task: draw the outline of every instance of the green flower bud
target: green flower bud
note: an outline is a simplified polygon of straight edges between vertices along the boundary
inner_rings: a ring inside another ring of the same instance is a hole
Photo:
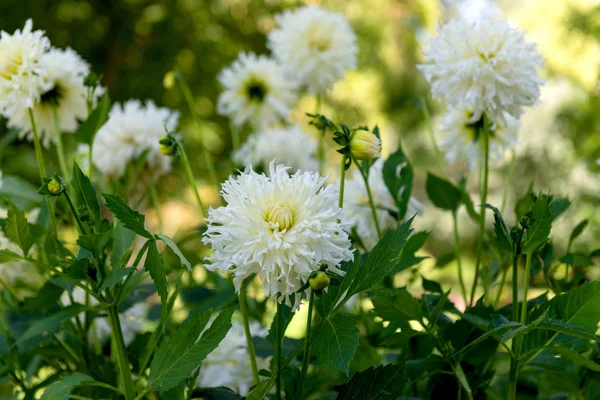
[[[327,118],[326,119],[323,115],[317,114],[319,115],[314,116],[310,123],[311,125],[315,126],[318,130],[323,130],[327,127],[328,123]]]
[[[55,196],[59,196],[65,191],[66,187],[60,178],[59,178],[55,176],[47,185],[48,191],[51,195]]]
[[[314,271],[309,277],[308,281],[311,288],[316,291],[319,292],[323,290],[329,286],[330,282],[330,278],[326,272],[320,271]]]
[[[381,142],[379,138],[372,133],[364,130],[357,130],[352,133],[350,144],[350,151],[353,157],[357,160],[366,160],[379,157],[381,153]]]
[[[179,154],[177,141],[170,135],[166,135],[161,137],[159,141],[159,150],[163,155],[172,156],[176,156]]]
[[[163,86],[166,90],[170,90],[174,88],[177,78],[177,72],[173,71],[169,71],[164,75],[163,80]]]

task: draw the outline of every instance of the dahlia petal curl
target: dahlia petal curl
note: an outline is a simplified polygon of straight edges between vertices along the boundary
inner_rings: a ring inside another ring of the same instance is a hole
[[[250,169],[236,177],[232,176],[222,186],[222,195],[228,205],[210,210],[207,220],[208,226],[203,242],[211,245],[214,253],[206,267],[210,270],[230,271],[234,276],[234,286],[239,293],[243,279],[255,273],[260,277],[265,294],[296,309],[300,306],[301,295],[296,293],[308,279],[311,273],[323,265],[331,272],[343,275],[343,271],[339,269],[340,263],[351,260],[353,256],[349,235],[351,224],[338,206],[338,187],[334,185],[325,185],[326,179],[314,172],[299,171],[292,175],[288,174],[289,166],[269,164],[269,176],[258,174]]]

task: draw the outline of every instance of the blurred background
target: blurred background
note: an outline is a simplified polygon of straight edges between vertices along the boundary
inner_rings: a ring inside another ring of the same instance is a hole
[[[215,155],[220,178],[225,179],[232,170],[230,159],[231,139],[229,122],[216,114],[216,101],[221,89],[216,79],[218,72],[234,61],[241,50],[267,54],[266,35],[274,26],[273,16],[284,9],[313,2],[339,12],[349,19],[359,39],[359,67],[334,87],[324,100],[323,113],[336,121],[352,125],[379,125],[383,133],[384,154],[392,153],[401,142],[416,171],[414,196],[425,205],[424,213],[416,221],[417,229],[433,231],[425,247],[433,257],[424,264],[421,272],[451,283],[455,273],[445,274],[434,268],[435,257],[452,249],[450,214],[436,211],[427,200],[424,190],[426,173],[436,169],[433,149],[427,133],[419,98],[425,97],[436,120],[440,107],[428,97],[429,87],[415,66],[423,60],[420,48],[428,35],[435,32],[436,25],[456,16],[475,19],[485,15],[503,15],[526,32],[528,39],[537,43],[546,60],[541,104],[526,111],[521,124],[512,186],[508,198],[509,210],[516,196],[525,193],[533,181],[535,190],[569,197],[574,204],[554,229],[555,245],[564,247],[572,229],[582,218],[591,218],[592,222],[576,245],[589,252],[600,244],[600,222],[596,213],[600,191],[599,168],[596,161],[600,156],[600,97],[598,90],[600,63],[600,2],[596,0],[509,0],[496,2],[480,0],[328,0],[317,1],[263,0],[0,0],[0,28],[9,32],[21,28],[27,18],[33,18],[35,28],[44,29],[55,47],[73,47],[99,73],[114,102],[133,98],[153,99],[157,104],[179,110],[182,114],[181,130],[197,177],[203,185],[203,195],[216,205],[218,193],[208,186],[207,171],[199,151],[202,140]],[[161,192],[166,234],[173,234],[199,221],[200,216],[191,194],[181,190],[185,185],[180,163],[175,170],[163,179]],[[16,175],[36,183],[37,173],[32,143],[22,141],[0,140],[0,169],[7,175]],[[179,69],[192,88],[202,125],[196,129],[180,91],[163,88],[163,75],[173,69]],[[492,166],[490,203],[500,204],[509,164],[505,162]],[[447,167],[446,173],[456,182],[466,174],[477,205],[477,176],[467,174],[466,163]],[[467,254],[474,249],[475,227],[463,213],[462,245]],[[295,122],[308,123],[304,113],[314,111],[316,101],[308,97],[300,100],[293,114]],[[337,172],[338,156],[332,148],[329,154]],[[69,150],[75,151],[76,143],[65,134]],[[0,136],[6,138],[5,125],[0,122]],[[506,213],[510,223],[515,222],[512,213]],[[53,152],[47,151],[51,163]]]

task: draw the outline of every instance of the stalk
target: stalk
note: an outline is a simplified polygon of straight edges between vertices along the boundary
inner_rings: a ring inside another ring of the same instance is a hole
[[[277,308],[275,325],[276,329],[276,341],[275,346],[276,368],[276,399],[281,400],[281,362],[282,341],[281,324],[281,305],[276,298],[276,306]]]
[[[163,226],[163,222],[161,212],[160,202],[158,194],[156,188],[156,184],[152,181],[149,186],[152,204],[157,216],[158,224],[159,231],[162,231]]]
[[[457,261],[458,271],[458,277],[461,288],[462,293],[465,303],[467,302],[467,293],[464,281],[462,263],[460,255],[460,241],[458,228],[457,215],[456,210],[452,211],[453,220],[454,242],[455,256]]]
[[[259,384],[259,377],[254,345],[253,345],[251,333],[249,325],[248,314],[246,302],[246,298],[243,286],[238,296],[238,300],[242,317],[246,339],[248,347],[248,351],[249,355],[252,372],[255,384]]]
[[[195,181],[191,167],[185,150],[178,142],[178,147],[180,151],[182,163],[183,163],[187,178],[189,183],[192,188],[199,206],[201,209],[204,218],[206,219],[208,215],[207,211],[202,201],[197,187]]]
[[[527,321],[527,301],[528,291],[530,276],[532,256],[532,252],[528,252],[526,255],[526,265],[525,274],[523,278],[523,286],[524,286],[523,290],[522,311],[521,310],[520,320],[521,324],[525,325]]]
[[[80,229],[82,234],[86,234],[87,233],[83,224],[78,215],[70,197],[67,190],[65,190],[64,193],[66,199],[71,209],[78,226]]]
[[[367,174],[363,171],[355,158],[353,158],[355,164],[360,172],[361,175],[365,184],[366,189],[370,206],[376,229],[378,234],[378,238],[380,239],[382,238],[382,234],[379,222],[377,216],[376,210],[371,192]]]
[[[66,162],[64,149],[58,114],[56,108],[57,107],[53,107],[53,116],[55,128],[56,144],[58,160],[61,173],[67,181],[70,181],[70,177]]]
[[[436,156],[436,160],[438,164],[440,171],[444,172],[444,168],[442,160],[442,155],[437,143],[433,126],[430,113],[427,104],[426,100],[423,95],[421,98],[421,103],[422,107],[421,107],[426,124],[427,130]]]
[[[486,204],[487,200],[489,171],[489,130],[490,128],[488,119],[484,114],[483,119],[483,128],[480,132],[481,148],[481,153],[480,158],[482,163],[480,171],[480,189],[481,205]],[[485,220],[486,208],[482,207],[480,212],[479,237],[477,249],[477,254],[475,275],[471,293],[470,304],[474,303],[475,293],[479,278],[483,255],[485,230]]]
[[[324,136],[324,130],[319,130],[318,145],[317,155],[319,163],[319,174],[323,176],[324,170],[325,157]],[[315,114],[319,114],[321,110],[321,104],[322,102],[321,95],[316,95],[316,101]]]
[[[310,289],[310,295],[308,309],[307,321],[304,348],[303,360],[300,380],[298,386],[298,397],[301,398],[304,380],[307,372],[310,355],[310,334],[312,319],[312,314],[314,298],[314,290]]]
[[[338,205],[339,208],[343,208],[344,189],[345,185],[345,175],[346,167],[345,169],[346,159],[347,155],[345,153],[342,158],[342,160],[340,178],[339,200]]]
[[[117,359],[122,381],[124,386],[125,396],[126,400],[133,400],[135,397],[135,389],[132,378],[121,328],[119,318],[118,311],[116,306],[110,306],[108,310],[108,315],[113,335],[114,342],[116,345]]]

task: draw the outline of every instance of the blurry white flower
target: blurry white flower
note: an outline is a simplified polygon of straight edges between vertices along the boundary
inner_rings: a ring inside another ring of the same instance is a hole
[[[351,179],[346,179],[344,195],[344,210],[355,228],[361,240],[367,251],[371,251],[379,239],[369,202],[368,195],[362,176],[357,171]],[[389,212],[397,213],[398,209],[392,196],[384,182],[382,172],[384,160],[380,158],[370,167],[368,180],[376,211],[377,216],[382,233],[398,226],[398,222]],[[411,196],[408,206],[406,217],[412,217],[413,215],[422,211],[422,205]]]
[[[286,128],[263,130],[249,137],[245,144],[238,150],[232,154],[233,161],[238,165],[245,166],[250,165],[255,169],[261,168],[266,171],[270,162],[274,160],[278,164],[284,164],[291,167],[292,173],[298,170],[309,171],[317,171],[319,166],[317,160],[314,155],[317,149],[317,141],[311,136],[303,131],[302,127],[298,125],[294,125]]]
[[[93,163],[103,174],[117,178],[123,175],[128,164],[135,160],[147,150],[146,165],[148,169],[155,178],[170,171],[172,158],[161,154],[159,148],[159,140],[165,134],[165,130],[174,131],[178,123],[178,113],[166,108],[159,108],[151,101],[147,101],[144,106],[139,100],[131,100],[121,105],[116,103],[111,109],[108,120],[97,133],[92,148]]]
[[[296,90],[297,86],[295,82],[285,77],[281,66],[274,60],[262,55],[241,52],[238,58],[234,63],[219,74],[218,79],[224,89],[218,98],[217,109],[218,113],[231,118],[233,125],[240,127],[248,122],[256,130],[280,121],[288,121],[289,112],[296,102],[297,96]]]
[[[251,386],[255,385],[251,368],[243,324],[234,319],[231,328],[215,350],[209,354],[203,362],[196,382],[199,387],[218,387],[223,386],[231,389],[243,396],[247,395]],[[252,336],[266,338],[268,331],[257,322],[250,322],[250,329]],[[269,369],[269,358],[257,357],[256,361],[259,369]]]
[[[482,20],[498,19],[502,18],[503,14],[500,8],[494,0],[442,0],[445,8],[446,14],[452,18],[461,18],[470,22],[476,22]]]
[[[236,177],[231,177],[222,186],[222,194],[228,206],[209,210],[208,228],[202,242],[212,245],[214,255],[207,259],[212,263],[206,266],[211,270],[219,269],[233,272],[235,288],[239,291],[243,279],[254,273],[260,276],[266,296],[275,296],[279,293],[278,301],[299,308],[301,294],[295,293],[306,282],[310,274],[324,264],[330,271],[340,274],[344,273],[336,267],[342,262],[353,258],[348,233],[350,225],[345,219],[341,209],[337,207],[338,185],[324,186],[326,179],[313,172],[298,172],[290,177],[285,166],[271,163],[269,167],[270,176],[260,175],[251,170]]]
[[[447,102],[451,107],[472,109],[474,113],[474,120],[478,120],[484,112],[493,122],[502,121],[505,112],[517,118],[523,113],[522,107],[535,104],[539,97],[539,87],[543,82],[538,75],[537,68],[542,65],[543,59],[534,44],[527,42],[520,31],[511,27],[504,21],[490,21],[470,22],[463,20],[452,20],[438,30],[438,36],[430,39],[429,47],[425,52],[428,63],[418,66],[431,85],[432,96]]]
[[[89,155],[90,149],[88,144],[79,144],[76,151],[75,156],[75,160],[83,173],[87,175],[89,168]]]
[[[441,147],[445,149],[447,160],[452,164],[467,158],[470,171],[476,169],[481,152],[481,143],[478,136],[478,131],[476,125],[479,121],[473,121],[474,113],[466,109],[450,109],[442,117],[439,129],[444,136],[440,143]],[[489,138],[490,160],[493,162],[501,161],[505,155],[505,151],[515,147],[517,143],[517,135],[519,127],[519,121],[508,113],[503,118],[504,122],[498,122],[494,125],[490,127],[491,131]]]
[[[84,84],[84,79],[89,72],[89,65],[73,50],[69,48],[64,50],[53,48],[41,57],[40,62],[43,68],[44,90],[33,106],[34,117],[38,134],[44,146],[48,146],[55,138],[56,132],[54,113],[56,109],[56,112],[61,132],[72,132],[76,130],[80,121],[85,120],[87,116],[87,89]],[[20,107],[7,115],[9,127],[21,129],[20,137],[26,137],[31,141],[33,137],[28,110]],[[103,91],[96,91],[97,96]]]
[[[48,87],[43,78],[45,74],[44,67],[40,61],[45,52],[50,48],[50,43],[41,30],[32,31],[32,21],[27,19],[23,30],[17,30],[11,35],[4,31],[0,32],[0,114],[9,115],[26,110],[34,104]]]
[[[274,17],[279,28],[268,34],[268,45],[274,55],[283,65],[287,74],[297,80],[312,94],[323,93],[344,77],[346,71],[356,68],[357,60],[357,52],[356,37],[349,23],[342,15],[314,6],[299,8],[293,11],[286,11]]]

